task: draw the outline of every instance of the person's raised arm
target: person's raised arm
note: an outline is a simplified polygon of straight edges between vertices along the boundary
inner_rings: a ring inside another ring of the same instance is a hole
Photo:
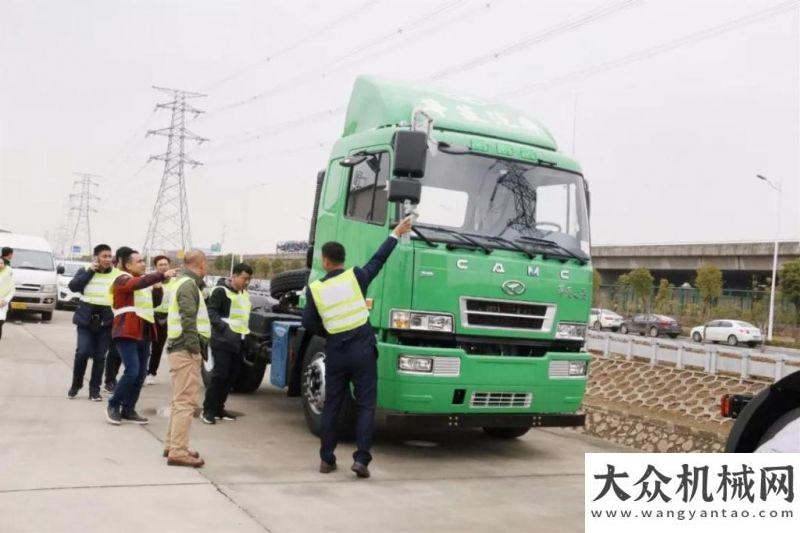
[[[356,270],[362,290],[366,290],[366,288],[378,274],[396,246],[399,238],[404,234],[410,232],[412,225],[412,217],[406,217],[395,227],[390,236],[381,245],[369,261],[362,267]]]

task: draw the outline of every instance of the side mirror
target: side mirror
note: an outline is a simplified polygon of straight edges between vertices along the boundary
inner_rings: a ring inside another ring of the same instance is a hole
[[[410,131],[402,130],[396,132],[393,137],[394,163],[393,175],[398,177],[407,178],[422,178],[425,172],[426,160],[428,147],[427,136],[423,131]]]
[[[388,201],[403,203],[407,201],[413,204],[419,204],[421,196],[421,185],[419,181],[409,179],[395,178],[388,182]]]
[[[65,269],[64,265],[58,265],[56,271],[58,275],[61,275],[65,273]]]

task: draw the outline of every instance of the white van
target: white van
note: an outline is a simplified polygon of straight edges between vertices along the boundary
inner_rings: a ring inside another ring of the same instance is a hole
[[[15,286],[15,294],[10,304],[10,311],[36,312],[41,313],[42,320],[47,321],[51,319],[56,306],[57,294],[57,278],[52,249],[44,238],[17,234],[13,233],[0,232],[0,247],[11,247],[14,251],[11,266],[13,270],[13,278]]]

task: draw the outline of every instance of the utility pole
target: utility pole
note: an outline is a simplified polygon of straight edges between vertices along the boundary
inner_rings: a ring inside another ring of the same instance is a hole
[[[93,207],[92,203],[100,198],[93,193],[98,184],[94,179],[100,176],[87,173],[75,173],[80,179],[73,181],[78,192],[70,194],[70,211],[71,220],[68,258],[72,259],[78,246],[79,255],[85,255],[87,250],[91,250],[92,245],[90,221],[90,213],[98,212]]]
[[[157,104],[156,109],[171,109],[171,119],[168,127],[148,131],[147,135],[159,135],[167,137],[167,148],[163,154],[153,155],[148,159],[165,161],[162,178],[147,232],[143,249],[148,265],[152,256],[162,252],[175,251],[181,254],[192,246],[187,196],[185,182],[184,168],[187,164],[194,167],[202,163],[186,158],[185,141],[189,139],[200,144],[208,140],[189,131],[186,127],[186,114],[190,113],[196,116],[204,112],[187,104],[187,99],[205,97],[203,94],[154,86],[153,88],[170,96],[170,101]]]

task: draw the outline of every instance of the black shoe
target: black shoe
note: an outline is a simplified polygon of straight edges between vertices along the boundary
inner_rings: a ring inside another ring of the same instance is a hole
[[[125,413],[121,415],[121,419],[127,421],[142,425],[145,425],[149,423],[149,419],[145,417],[140,416],[136,411],[130,411],[132,412]]]
[[[369,470],[367,466],[357,461],[352,464],[351,470],[360,478],[369,478],[370,474]]]
[[[89,400],[92,401],[97,402],[101,402],[103,401],[103,397],[101,396],[99,392],[90,392],[89,395]]]
[[[331,464],[323,460],[321,460],[319,470],[320,473],[327,474],[332,472],[336,470],[337,469],[337,465],[335,462]]]
[[[204,411],[201,416],[201,418],[202,422],[208,424],[212,425],[216,424],[216,421],[214,417],[208,413]]]
[[[230,413],[223,409],[220,413],[216,415],[216,419],[223,420],[231,421],[235,421],[237,418],[236,416]]]
[[[105,382],[104,387],[105,391],[109,393],[113,393],[116,385],[116,383],[109,382]]]
[[[70,388],[67,394],[69,400],[70,399],[74,399],[79,391],[79,389],[74,387],[73,387],[71,388]]]
[[[122,419],[118,408],[113,407],[109,405],[106,412],[106,417],[108,422],[113,425],[120,425]]]

